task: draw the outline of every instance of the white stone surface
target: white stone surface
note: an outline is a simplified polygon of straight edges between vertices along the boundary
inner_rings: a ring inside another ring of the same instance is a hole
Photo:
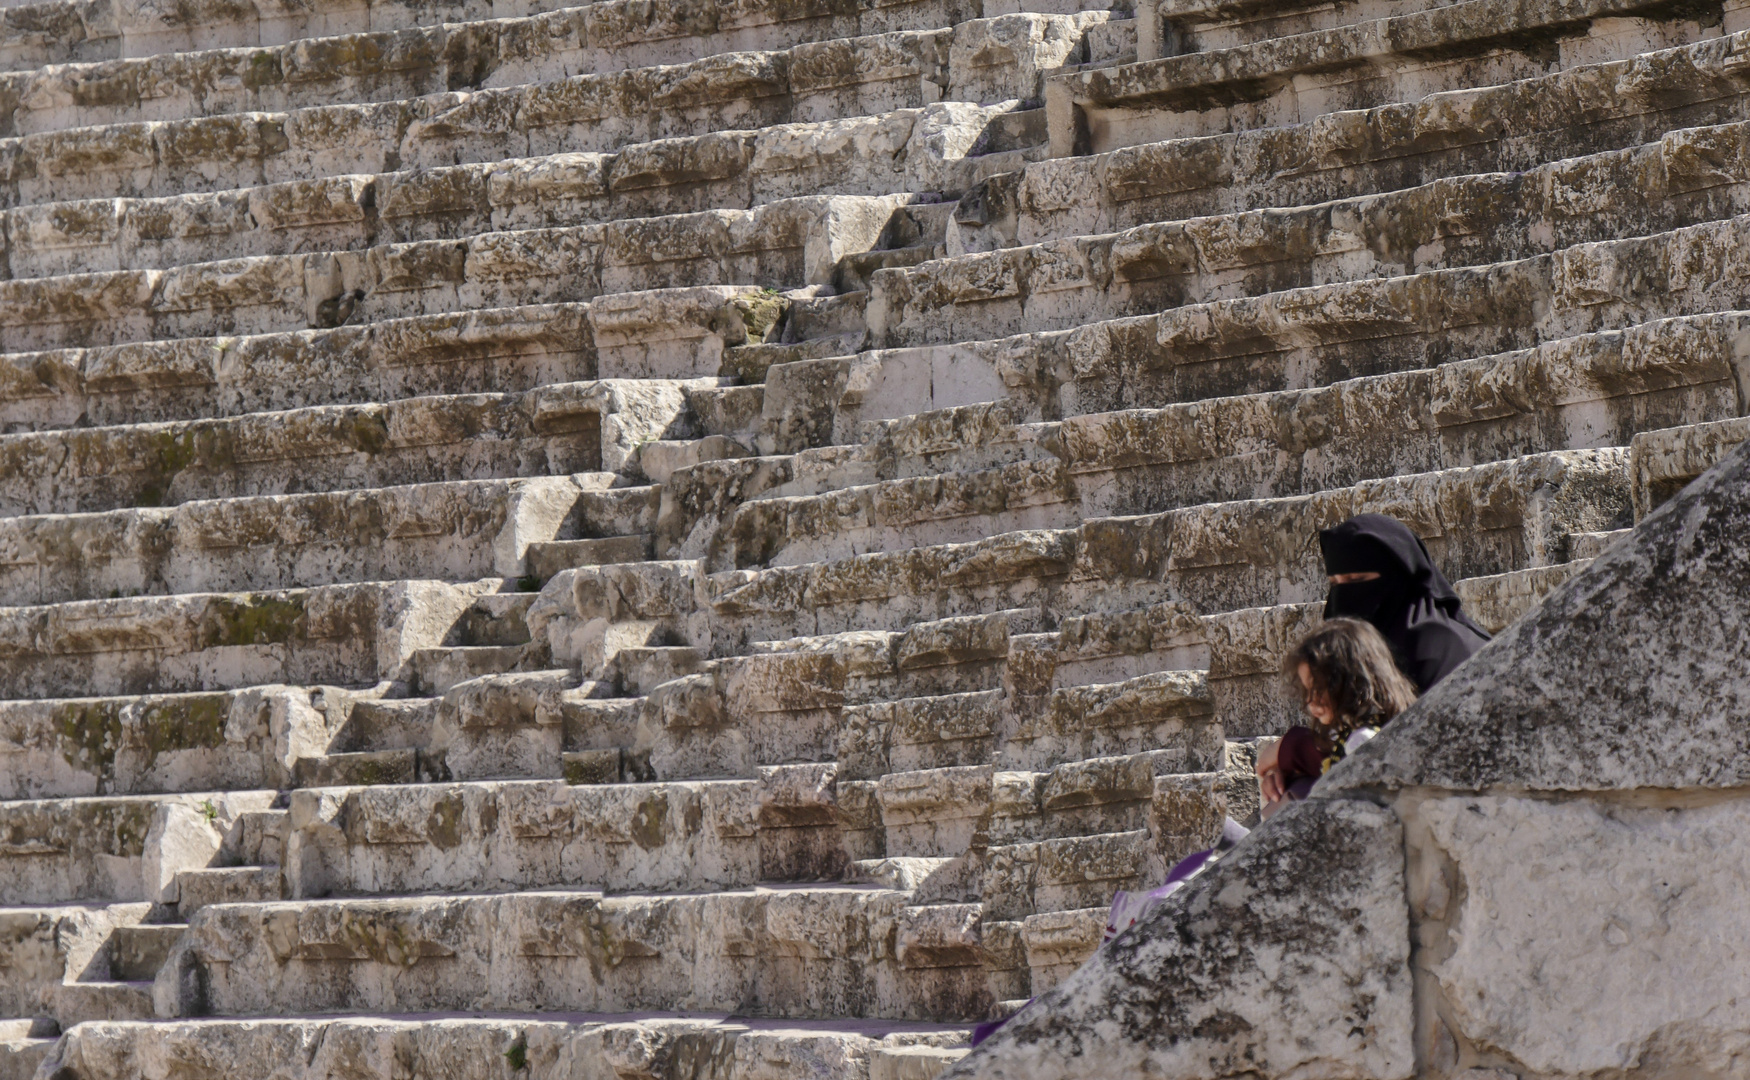
[[[1750,803],[1741,800],[1687,809],[1631,807],[1581,800],[1555,803],[1519,797],[1430,799],[1416,811],[1457,868],[1465,892],[1452,918],[1452,954],[1434,967],[1457,1035],[1506,1056],[1534,1074],[1574,1076],[1653,1068],[1725,1077],[1744,1076],[1750,1016],[1750,907],[1745,904],[1745,866],[1750,864]]]

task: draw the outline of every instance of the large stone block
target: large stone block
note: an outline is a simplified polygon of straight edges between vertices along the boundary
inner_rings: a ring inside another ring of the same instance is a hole
[[[1324,802],[1297,806],[1254,834],[1239,849],[1031,1005],[946,1076],[1029,1077],[1147,1073],[1209,1077],[1292,1074],[1389,1080],[1413,1075],[1408,915],[1404,898],[1402,829],[1392,812],[1361,802]]]

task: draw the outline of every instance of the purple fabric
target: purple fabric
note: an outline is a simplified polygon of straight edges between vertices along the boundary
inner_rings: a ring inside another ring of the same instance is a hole
[[[1020,1010],[999,1020],[989,1021],[979,1024],[974,1027],[970,1041],[970,1046],[975,1048],[992,1035],[1018,1014]],[[1034,999],[1029,999],[1028,1004],[1030,1005]]]
[[[1149,892],[1150,897],[1167,895],[1173,886],[1188,878],[1202,868],[1216,849],[1212,848],[1196,852],[1179,861],[1169,872],[1162,886]]]

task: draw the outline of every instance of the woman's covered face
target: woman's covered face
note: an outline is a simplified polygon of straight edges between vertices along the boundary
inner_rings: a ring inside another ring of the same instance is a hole
[[[1303,690],[1303,698],[1305,710],[1312,719],[1323,725],[1329,726],[1334,722],[1335,716],[1327,694],[1323,689],[1315,686],[1310,665],[1302,661],[1298,668],[1298,677]]]

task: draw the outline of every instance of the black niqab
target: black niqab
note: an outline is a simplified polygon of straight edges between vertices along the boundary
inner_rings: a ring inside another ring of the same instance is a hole
[[[1386,515],[1363,513],[1319,534],[1327,575],[1368,572],[1380,573],[1379,579],[1330,586],[1324,613],[1326,618],[1347,617],[1365,620],[1376,627],[1392,648],[1400,667],[1422,693],[1437,683],[1491,638],[1460,610],[1460,599],[1430,558],[1423,543],[1402,523]]]

